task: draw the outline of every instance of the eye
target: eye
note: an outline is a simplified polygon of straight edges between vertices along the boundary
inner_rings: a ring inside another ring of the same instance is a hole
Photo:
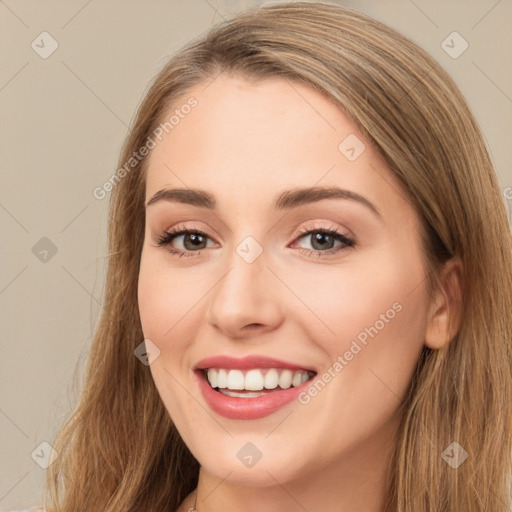
[[[301,231],[297,240],[309,240],[310,248],[299,248],[300,252],[309,256],[321,257],[325,255],[334,254],[338,252],[355,246],[355,240],[341,233],[335,228],[324,228],[308,227]],[[334,245],[338,242],[337,246]]]
[[[202,249],[208,248],[208,242],[210,238],[206,233],[194,228],[189,228],[181,225],[166,231],[154,240],[157,247],[166,247],[171,254],[181,257],[199,256]],[[310,248],[299,248],[300,252],[309,256],[320,257],[333,254],[338,252],[355,246],[355,240],[341,233],[335,228],[318,228],[313,226],[301,230],[295,240],[310,239]],[[176,241],[181,239],[184,249],[179,249],[171,245]]]
[[[171,254],[180,256],[195,256],[199,255],[201,250],[207,248],[206,242],[209,238],[207,234],[199,230],[195,229],[186,228],[183,226],[178,226],[171,229],[158,236],[155,240],[156,246],[161,247],[168,246],[167,249]],[[185,249],[185,250],[175,248],[171,246],[174,241],[180,239]]]

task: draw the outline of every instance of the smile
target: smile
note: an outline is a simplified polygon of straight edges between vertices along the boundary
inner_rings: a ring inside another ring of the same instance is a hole
[[[307,387],[311,385],[311,381],[318,373],[317,369],[296,361],[288,361],[261,354],[253,354],[242,357],[236,357],[221,354],[214,356],[208,357],[197,362],[192,369],[196,383],[208,407],[214,412],[229,419],[240,420],[254,420],[270,415],[297,400],[298,395]]]
[[[213,389],[227,396],[242,398],[250,398],[262,396],[271,392],[275,392],[285,390],[293,387],[297,387],[311,379],[316,373],[306,370],[292,370],[284,368],[257,368],[248,370],[236,369],[210,368],[203,370],[207,381]]]

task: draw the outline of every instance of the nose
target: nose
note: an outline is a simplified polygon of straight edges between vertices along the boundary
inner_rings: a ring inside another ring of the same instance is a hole
[[[280,282],[266,266],[265,250],[255,261],[248,263],[233,250],[233,256],[229,258],[228,268],[208,296],[209,300],[206,312],[206,321],[228,337],[235,339],[242,339],[260,335],[278,328],[283,321],[283,305],[280,301],[281,295],[278,290]]]

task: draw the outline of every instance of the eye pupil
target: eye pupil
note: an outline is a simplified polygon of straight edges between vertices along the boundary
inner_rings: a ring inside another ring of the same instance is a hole
[[[314,237],[314,241],[312,245],[316,250],[315,244],[318,242],[320,243],[319,249],[325,248],[325,244],[326,238],[330,238],[332,242],[332,235],[330,235],[326,233],[317,233]]]
[[[187,239],[191,242],[193,247],[196,248],[203,243],[204,243],[203,236],[203,235],[196,233],[188,233],[184,238],[184,243],[185,247],[187,245],[186,243]]]

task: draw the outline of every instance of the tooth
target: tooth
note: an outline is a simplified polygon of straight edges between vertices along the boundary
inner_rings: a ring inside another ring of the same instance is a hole
[[[283,389],[289,389],[292,383],[292,374],[291,370],[287,369],[284,369],[279,377],[279,386]]]
[[[245,376],[245,389],[247,390],[256,391],[264,389],[264,379],[260,370],[256,369],[251,369],[253,370],[249,370]]]
[[[278,372],[274,369],[273,368],[268,370],[265,376],[264,383],[264,387],[267,389],[273,389],[277,387],[278,385],[279,377]]]
[[[232,390],[244,390],[244,376],[241,370],[235,370],[231,369],[227,376],[227,387]]]
[[[292,382],[293,386],[296,387],[302,384],[302,374],[305,372],[299,371],[294,374]]]
[[[225,389],[219,392],[223,393],[222,394],[233,397],[242,398],[252,398],[262,396],[263,396],[267,393],[255,391],[244,392],[244,393]]]
[[[217,370],[216,370],[212,368],[208,369],[207,375],[208,381],[209,381],[212,388],[216,388],[218,384],[218,374]]]
[[[207,379],[212,388],[237,390],[258,391],[265,389],[274,389],[279,386],[282,389],[288,389],[293,386],[296,387],[309,380],[311,373],[307,371],[301,370],[293,371],[289,369],[278,369],[274,368],[266,369],[256,369],[246,370],[209,368],[206,372]]]
[[[217,377],[217,385],[218,389],[227,388],[227,374],[226,370],[222,369],[219,369]]]

